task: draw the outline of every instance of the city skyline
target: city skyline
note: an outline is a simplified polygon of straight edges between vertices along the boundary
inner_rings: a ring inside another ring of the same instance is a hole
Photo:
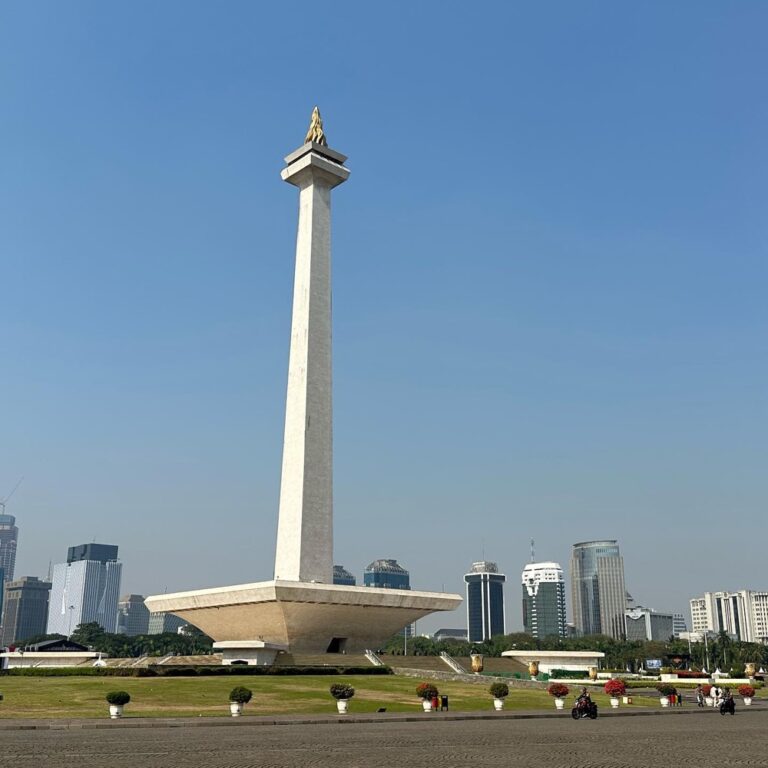
[[[606,537],[620,541],[629,589],[643,605],[688,615],[688,600],[709,590],[766,589],[760,566],[765,535],[764,446],[768,362],[762,352],[768,324],[764,298],[766,224],[762,206],[767,115],[760,93],[768,8],[705,3],[616,8],[558,3],[551,9],[490,4],[485,11],[442,13],[437,3],[408,8],[405,20],[353,5],[314,22],[330,41],[348,31],[344,53],[301,28],[296,42],[313,51],[323,78],[306,78],[306,61],[280,48],[273,30],[293,28],[295,9],[259,8],[236,0],[224,10],[193,4],[135,11],[112,4],[76,14],[46,1],[9,7],[5,20],[15,33],[0,53],[6,113],[0,132],[7,162],[0,182],[4,299],[0,308],[0,346],[4,353],[0,496],[26,478],[6,508],[22,528],[14,577],[46,575],[64,540],[120,542],[126,590],[144,594],[267,579],[273,573],[295,220],[291,194],[275,175],[289,136],[301,143],[308,111],[319,103],[330,138],[350,155],[355,182],[337,200],[344,226],[334,234],[335,560],[357,575],[381,552],[408,564],[414,588],[462,593],[466,563],[489,556],[511,575],[527,561],[527,541],[534,536],[545,558],[567,564],[572,542]],[[716,533],[727,519],[739,527],[717,537],[720,578],[710,568]],[[521,627],[517,598],[507,592],[508,629]],[[208,534],[222,524],[238,533],[218,548]],[[424,621],[424,629],[458,626],[457,614]],[[444,161],[463,153],[460,170]]]

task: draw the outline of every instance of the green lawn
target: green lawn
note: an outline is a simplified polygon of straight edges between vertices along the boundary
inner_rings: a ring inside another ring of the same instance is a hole
[[[228,693],[235,685],[244,685],[253,691],[253,699],[245,708],[245,715],[296,714],[330,714],[335,712],[335,703],[327,690],[332,682],[347,682],[355,687],[356,694],[350,705],[350,713],[374,712],[380,707],[386,707],[388,712],[418,712],[421,705],[414,692],[418,679],[396,676],[286,676],[159,678],[44,677],[0,677],[0,688],[5,700],[0,703],[0,718],[73,718],[105,717],[107,712],[106,693],[111,690],[127,690],[133,699],[125,710],[125,717],[192,716],[229,716]],[[487,710],[492,709],[492,700],[485,685],[437,681],[441,693],[449,696],[451,710],[462,711]],[[511,689],[505,709],[554,709],[553,699],[542,690]],[[633,697],[633,706],[644,705],[659,706],[656,698]],[[600,707],[609,707],[607,696],[595,693],[593,697]],[[565,705],[571,707],[572,696]]]

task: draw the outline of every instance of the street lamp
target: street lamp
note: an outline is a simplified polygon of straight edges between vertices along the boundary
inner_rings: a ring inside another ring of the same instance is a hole
[[[69,614],[68,635],[68,639],[72,638],[71,637],[72,631],[72,618],[75,607],[74,605],[70,605],[69,608]]]

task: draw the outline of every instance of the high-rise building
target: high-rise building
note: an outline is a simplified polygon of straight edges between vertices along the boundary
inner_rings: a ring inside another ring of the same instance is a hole
[[[0,632],[1,634],[4,620],[3,611],[4,613],[4,603],[5,585],[4,572],[2,568],[0,568]]]
[[[364,586],[368,587],[410,590],[410,578],[409,571],[404,568],[394,559],[380,559],[374,561],[367,566],[364,573]]]
[[[505,612],[503,590],[505,576],[499,572],[497,564],[489,561],[480,561],[472,564],[471,571],[464,576],[466,585],[468,635],[469,642],[482,642],[496,635],[505,634]]]
[[[356,581],[355,576],[341,565],[333,565],[333,584],[349,586],[356,586]]]
[[[0,640],[0,647],[12,645],[41,634],[45,633],[51,583],[39,579],[35,577],[22,577],[21,579],[7,582],[4,618]]]
[[[364,586],[369,587],[392,589],[410,590],[410,572],[404,568],[395,559],[378,559],[369,564],[364,572]],[[406,638],[414,636],[414,624],[405,627],[399,634]]]
[[[128,636],[135,636],[148,634],[149,620],[149,611],[144,602],[144,596],[135,594],[129,594],[121,597],[118,603],[118,609],[117,632]]]
[[[69,548],[68,562],[54,565],[47,626],[46,632],[70,636],[78,624],[96,622],[108,632],[115,633],[117,626],[117,608],[120,586],[122,564],[117,561],[117,546],[92,544]],[[83,555],[96,559],[80,559]]]
[[[673,615],[671,613],[659,612],[640,606],[625,609],[626,637],[627,641],[653,641],[668,642],[673,635],[674,631]]]
[[[701,632],[710,631],[716,633],[723,631],[739,640],[746,642],[768,642],[768,592],[762,591],[743,590],[735,592],[705,592],[703,597],[690,599],[690,606],[693,632]]]
[[[573,616],[576,629],[579,635],[603,634],[618,639],[624,639],[626,635],[625,617],[626,597],[623,560],[616,539],[574,543],[571,561],[571,581]]]
[[[171,613],[165,612],[154,612],[149,614],[148,630],[148,634],[178,633],[179,629],[187,624],[185,620]]]
[[[679,638],[680,634],[688,631],[687,624],[683,614],[675,613],[673,616],[673,633],[675,638]]]
[[[542,638],[552,636],[567,637],[565,582],[562,569],[559,563],[551,562],[528,563],[522,571],[522,598],[524,631],[536,637]]]
[[[15,523],[15,516],[4,513],[4,505],[0,505],[0,568],[4,573],[4,577],[6,581],[13,580],[14,574],[18,537],[18,529]]]

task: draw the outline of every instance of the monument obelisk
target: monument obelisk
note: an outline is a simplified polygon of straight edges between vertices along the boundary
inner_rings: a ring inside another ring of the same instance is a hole
[[[332,583],[333,548],[331,263],[331,190],[346,180],[350,173],[344,166],[345,156],[328,148],[319,111],[315,106],[304,145],[285,158],[287,165],[281,173],[283,180],[299,188],[299,210],[289,365],[277,541],[274,578],[278,580]]]
[[[222,663],[272,664],[280,651],[303,652],[357,652],[377,647],[401,628],[432,612],[453,610],[463,601],[460,595],[406,590],[337,585],[332,584],[333,557],[331,303],[331,190],[348,179],[345,156],[328,148],[319,111],[315,107],[304,145],[286,157],[282,178],[299,189],[299,213],[280,500],[274,580],[150,596],[144,601],[151,612],[170,612],[190,622],[215,639],[214,650],[222,652]]]

